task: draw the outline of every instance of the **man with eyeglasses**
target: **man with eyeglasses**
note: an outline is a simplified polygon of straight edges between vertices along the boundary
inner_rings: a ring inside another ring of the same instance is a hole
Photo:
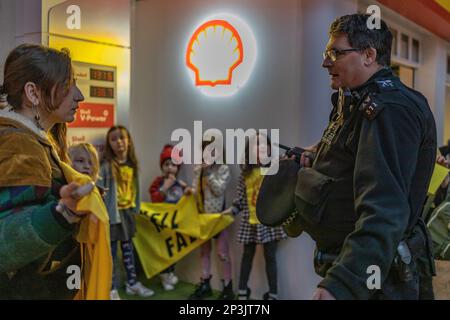
[[[389,67],[392,35],[383,20],[380,29],[369,29],[367,25],[368,15],[354,14],[338,18],[331,24],[322,66],[329,72],[332,89],[337,90],[332,96],[332,110],[329,123],[318,145],[309,148],[309,155],[303,154],[295,192],[298,216],[284,228],[289,235],[297,236],[300,230],[306,231],[317,242],[314,263],[316,272],[324,278],[319,284],[312,299],[417,299],[425,297],[419,289],[419,280],[425,277],[429,280],[434,273],[434,267],[428,234],[423,222],[420,217],[434,165],[436,154],[436,130],[433,115],[424,96],[402,84]],[[429,282],[428,297],[432,298],[432,288]]]

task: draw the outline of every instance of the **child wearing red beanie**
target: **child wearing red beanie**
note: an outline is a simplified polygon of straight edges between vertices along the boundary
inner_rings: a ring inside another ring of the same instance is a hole
[[[180,200],[183,195],[189,195],[193,193],[193,189],[184,182],[178,179],[177,176],[181,164],[177,164],[174,162],[181,163],[177,152],[173,152],[174,147],[168,144],[164,146],[160,156],[160,166],[162,173],[162,175],[155,178],[150,186],[149,191],[152,202],[162,202],[175,204]],[[162,285],[165,290],[173,290],[178,282],[178,278],[174,274],[175,265],[172,265],[160,274]],[[172,152],[174,155],[172,158]]]

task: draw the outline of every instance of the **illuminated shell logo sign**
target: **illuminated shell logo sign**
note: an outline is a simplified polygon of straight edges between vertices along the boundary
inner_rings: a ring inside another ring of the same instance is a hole
[[[256,60],[256,41],[249,27],[241,20],[233,16],[227,15],[218,15],[208,19],[197,27],[191,36],[187,47],[185,60],[188,68],[189,74],[195,86],[204,94],[210,96],[229,96],[234,94],[245,85],[250,76]]]

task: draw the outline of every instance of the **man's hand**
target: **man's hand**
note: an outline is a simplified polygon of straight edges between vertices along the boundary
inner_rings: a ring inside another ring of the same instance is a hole
[[[304,148],[305,152],[302,153],[301,156],[300,162],[301,166],[306,167],[311,167],[314,159],[316,155],[319,143],[316,144],[311,146],[309,146]]]
[[[312,298],[312,300],[336,300],[336,299],[328,290],[318,287],[320,288],[317,288]]]
[[[299,161],[300,165],[303,167],[311,167],[316,154],[317,153],[318,143],[316,144],[308,147],[302,148],[296,147],[289,150],[279,159],[282,160],[295,160]],[[299,153],[300,155],[300,159],[297,158]],[[284,145],[283,148],[287,148]],[[295,152],[295,154],[292,153]]]
[[[303,167],[311,167],[313,162],[314,157],[314,153],[310,151],[306,151],[301,154],[300,163],[300,165]]]

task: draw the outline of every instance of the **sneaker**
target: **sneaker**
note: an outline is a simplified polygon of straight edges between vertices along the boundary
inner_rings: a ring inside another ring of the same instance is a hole
[[[118,290],[111,290],[110,293],[110,300],[121,300],[121,299],[118,293]]]
[[[231,279],[226,287],[225,284],[224,280],[222,280],[223,286],[223,290],[221,294],[218,299],[219,300],[233,300],[235,299],[235,295],[233,291],[232,284],[232,283]]]
[[[168,273],[162,273],[161,275],[160,273],[161,282],[162,286],[165,291],[170,291],[175,289],[174,285],[171,283],[170,278],[170,274]]]
[[[178,277],[172,272],[169,273],[168,281],[171,285],[175,286],[179,281]]]
[[[207,297],[211,297],[213,293],[210,284],[211,275],[209,278],[205,279],[201,279],[201,282],[198,284],[196,289],[193,294],[190,295],[188,299],[191,300],[201,300]]]
[[[136,282],[135,284],[131,286],[127,283],[126,286],[126,293],[129,295],[137,295],[141,297],[150,297],[154,295],[154,291],[144,286],[139,282]]]

